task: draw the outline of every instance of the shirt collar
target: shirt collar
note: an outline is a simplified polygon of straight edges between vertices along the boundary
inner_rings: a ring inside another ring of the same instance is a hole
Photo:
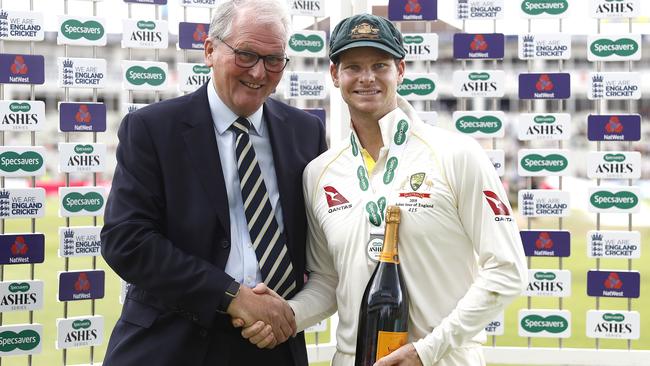
[[[212,117],[215,127],[219,135],[223,135],[225,132],[239,116],[229,109],[219,97],[217,93],[213,82],[211,80],[208,89],[208,99]],[[249,116],[245,116],[251,124],[252,129],[248,132],[261,136],[265,136],[265,130],[263,122],[262,124],[263,109],[262,105],[259,109]]]

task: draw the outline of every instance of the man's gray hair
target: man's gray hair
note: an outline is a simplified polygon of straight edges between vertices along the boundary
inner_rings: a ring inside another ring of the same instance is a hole
[[[225,40],[233,33],[232,24],[235,17],[238,14],[244,17],[249,23],[253,23],[266,25],[271,24],[278,24],[282,26],[284,30],[283,37],[286,44],[288,40],[291,27],[291,22],[286,0],[230,0],[222,3],[217,7],[211,22],[209,32],[209,37],[213,40],[220,39]]]

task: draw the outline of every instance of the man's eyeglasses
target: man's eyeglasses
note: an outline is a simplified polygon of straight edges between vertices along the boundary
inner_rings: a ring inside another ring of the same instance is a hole
[[[262,56],[256,53],[242,50],[234,48],[221,39],[217,38],[220,41],[233,51],[235,58],[235,64],[240,67],[245,68],[253,68],[262,58],[264,67],[266,71],[276,73],[282,72],[290,60],[286,56],[270,55]]]

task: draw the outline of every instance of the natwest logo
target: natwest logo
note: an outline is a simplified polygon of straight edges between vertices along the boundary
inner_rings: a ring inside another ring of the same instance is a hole
[[[554,89],[554,85],[550,78],[548,74],[542,74],[539,79],[535,85],[536,90],[541,92],[542,91],[551,91]]]
[[[16,55],[12,64],[11,65],[10,70],[13,75],[23,75],[27,74],[29,70],[27,64],[25,63],[24,56],[20,55]]]
[[[604,285],[606,289],[619,289],[623,286],[623,282],[621,280],[617,272],[611,272],[607,278],[604,282]]]
[[[407,0],[406,4],[404,8],[404,9],[407,14],[418,14],[420,13],[422,9],[420,5],[418,0]]]
[[[92,119],[92,115],[89,111],[88,106],[84,104],[80,104],[78,112],[75,115],[75,121],[81,123],[90,123]]]
[[[605,127],[607,133],[622,133],[623,131],[623,126],[620,121],[618,116],[611,116]]]
[[[550,236],[548,232],[541,232],[535,242],[535,247],[538,249],[552,249],[554,245],[553,241]]]
[[[25,241],[24,237],[22,236],[17,236],[13,244],[12,244],[10,249],[12,254],[15,256],[24,256],[28,253],[29,247]]]
[[[480,34],[476,34],[472,42],[470,44],[470,49],[474,51],[484,51],[488,49],[488,44],[485,40],[485,39],[484,35]]]

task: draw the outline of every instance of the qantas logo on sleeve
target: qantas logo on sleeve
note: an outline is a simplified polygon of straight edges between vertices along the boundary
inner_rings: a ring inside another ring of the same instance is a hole
[[[510,212],[508,208],[494,192],[487,190],[483,191],[483,192],[488,203],[490,207],[495,215],[495,221],[512,221],[511,217],[497,217],[500,216],[510,216]]]
[[[336,190],[337,189],[331,186],[325,186],[324,189],[327,200],[328,205],[330,208],[336,206],[348,203],[348,200]]]
[[[323,187],[325,195],[329,209],[328,212],[331,213],[335,211],[343,210],[344,209],[351,208],[352,206],[347,199],[332,186],[325,186]]]

